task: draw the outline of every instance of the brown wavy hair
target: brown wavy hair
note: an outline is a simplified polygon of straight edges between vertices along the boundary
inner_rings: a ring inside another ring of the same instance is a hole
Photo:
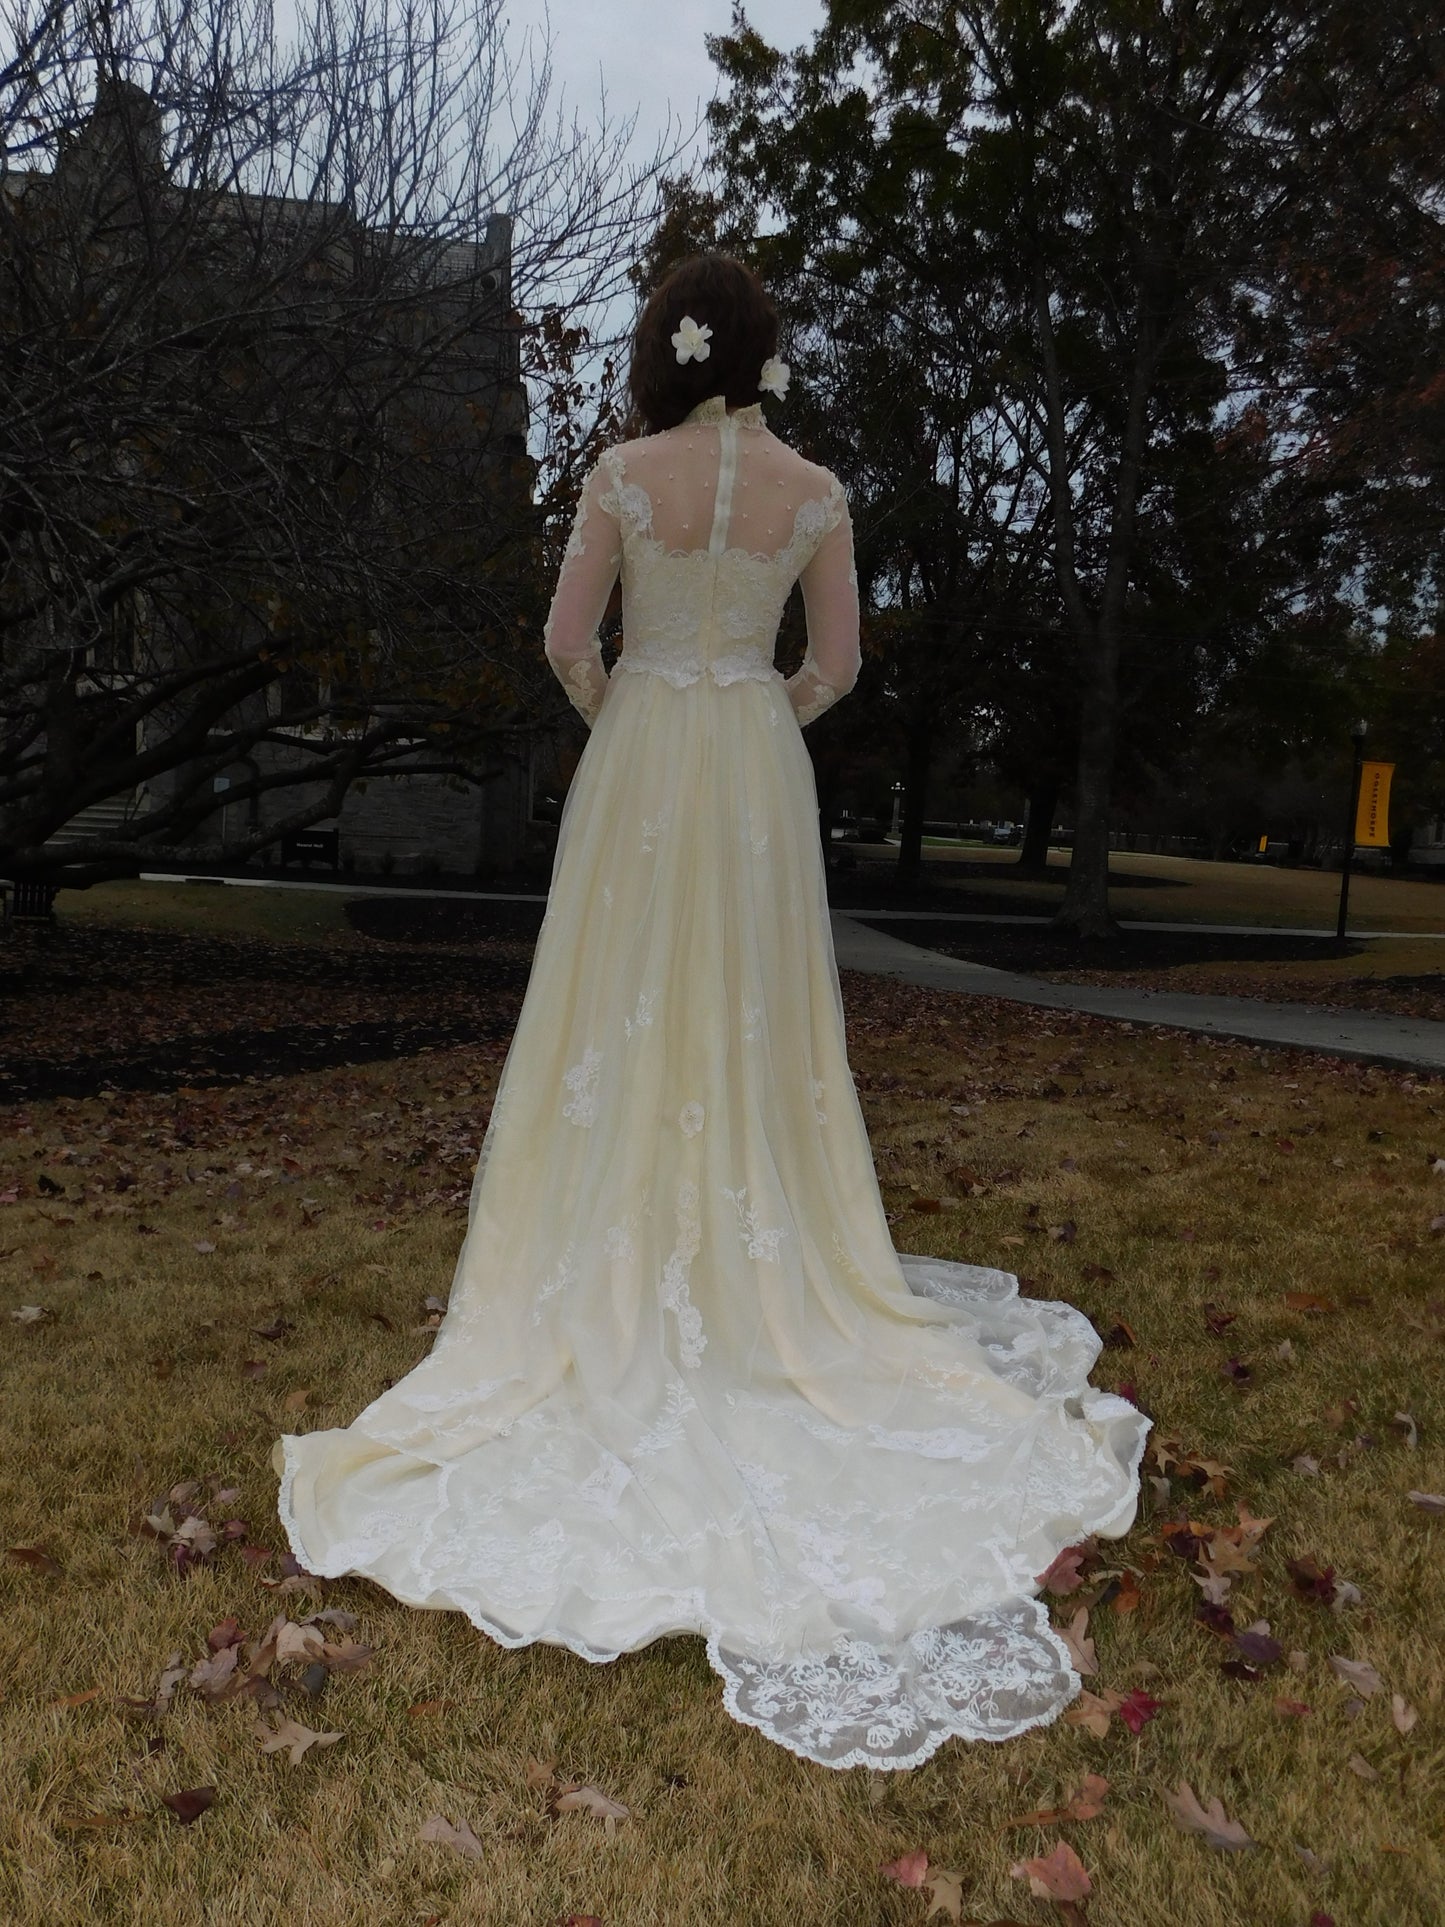
[[[758,383],[764,362],[778,350],[778,310],[755,272],[744,263],[725,253],[709,252],[686,259],[667,273],[645,304],[634,335],[628,384],[636,418],[645,432],[657,432],[678,425],[699,402],[720,392],[733,407],[760,401]],[[678,363],[671,337],[685,316],[712,329],[707,360]]]

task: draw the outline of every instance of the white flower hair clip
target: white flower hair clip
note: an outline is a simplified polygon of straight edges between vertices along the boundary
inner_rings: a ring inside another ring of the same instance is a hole
[[[790,369],[788,364],[775,356],[765,359],[758,384],[759,391],[770,393],[781,400],[785,397],[790,377]]]
[[[690,316],[683,316],[678,329],[671,337],[678,364],[684,364],[691,360],[701,362],[709,358],[712,330],[708,324],[699,324]]]

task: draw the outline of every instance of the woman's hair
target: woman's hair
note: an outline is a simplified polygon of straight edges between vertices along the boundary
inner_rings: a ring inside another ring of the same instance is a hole
[[[777,352],[778,312],[754,270],[727,254],[708,252],[687,259],[669,271],[646,302],[634,336],[628,385],[636,414],[648,432],[677,426],[700,401],[719,393],[734,407],[760,400],[759,379],[765,361]],[[707,359],[679,363],[671,338],[685,316],[712,329]]]

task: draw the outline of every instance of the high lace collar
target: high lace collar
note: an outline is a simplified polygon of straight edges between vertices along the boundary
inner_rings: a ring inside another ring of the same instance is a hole
[[[683,425],[721,422],[729,413],[725,397],[720,393],[708,397],[694,407],[684,419]],[[761,428],[765,425],[761,403],[754,403],[732,411],[731,418],[740,428]]]

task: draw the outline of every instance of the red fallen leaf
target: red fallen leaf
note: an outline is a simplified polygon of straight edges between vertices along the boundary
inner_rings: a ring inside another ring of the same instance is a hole
[[[1052,1241],[1071,1244],[1075,1241],[1077,1234],[1076,1222],[1070,1219],[1059,1224],[1048,1227],[1048,1236]]]
[[[1288,1138],[1276,1138],[1276,1147],[1285,1152],[1292,1152],[1296,1149],[1294,1141]]]
[[[1326,1311],[1335,1309],[1333,1300],[1326,1296],[1304,1291],[1291,1291],[1284,1294],[1284,1301],[1286,1308],[1299,1311],[1313,1310]]]
[[[248,1567],[254,1571],[267,1564],[274,1555],[270,1549],[248,1544],[240,1547],[241,1557]]]
[[[1224,1311],[1211,1301],[1206,1301],[1201,1310],[1207,1327],[1212,1334],[1221,1335],[1237,1318],[1238,1314]]]
[[[1276,1696],[1272,1703],[1274,1712],[1286,1717],[1302,1717],[1311,1713],[1312,1709],[1308,1704],[1285,1696]]]
[[[211,1629],[207,1636],[207,1645],[211,1652],[215,1653],[241,1644],[247,1636],[240,1623],[234,1616],[228,1616]]]
[[[1251,1683],[1256,1682],[1264,1676],[1258,1669],[1242,1659],[1227,1659],[1222,1663],[1221,1670],[1224,1675]]]
[[[1137,1386],[1134,1381],[1123,1381],[1115,1388],[1117,1394],[1136,1406],[1139,1406],[1139,1395]]]
[[[45,1548],[39,1546],[29,1547],[21,1546],[7,1548],[5,1556],[17,1564],[52,1577],[63,1577],[63,1568]]]
[[[1115,1274],[1110,1268],[1092,1263],[1086,1263],[1081,1266],[1081,1275],[1084,1279],[1097,1282],[1114,1282]]]
[[[197,1787],[162,1796],[162,1801],[180,1824],[190,1825],[215,1802],[216,1792],[215,1787]]]
[[[1213,1632],[1232,1641],[1237,1637],[1234,1617],[1227,1608],[1202,1599],[1195,1609],[1195,1618]]]
[[[278,1341],[294,1328],[293,1323],[278,1315],[267,1327],[252,1328],[254,1334],[270,1341]]]
[[[1045,1571],[1035,1576],[1035,1581],[1043,1590],[1062,1596],[1077,1590],[1082,1583],[1081,1563],[1091,1556],[1091,1549],[1082,1543],[1062,1548]]]
[[[1067,1842],[1059,1841],[1047,1856],[1037,1857],[1016,1864],[1009,1869],[1013,1878],[1028,1878],[1031,1893],[1038,1897],[1064,1903],[1079,1902],[1087,1899],[1092,1890],[1090,1879],[1077,1855]]]
[[[55,1700],[50,1703],[59,1708],[71,1708],[90,1702],[100,1696],[102,1689],[98,1687],[94,1687]]]
[[[921,1888],[926,1877],[929,1861],[925,1851],[914,1850],[880,1866],[879,1872],[903,1887],[912,1888]]]
[[[1164,1702],[1153,1697],[1143,1689],[1135,1689],[1123,1696],[1116,1710],[1123,1721],[1137,1737],[1144,1725],[1157,1716],[1158,1711]]]
[[[267,1369],[267,1362],[260,1360],[248,1360],[242,1363],[241,1374],[245,1378],[256,1379],[263,1375]]]
[[[1137,1335],[1132,1327],[1123,1321],[1116,1321],[1103,1336],[1102,1343],[1105,1348],[1133,1348],[1137,1343]]]
[[[1329,1604],[1335,1599],[1334,1567],[1320,1568],[1313,1554],[1298,1559],[1287,1559],[1285,1564],[1291,1578],[1291,1587],[1296,1596],[1303,1600]]]
[[[1248,1384],[1252,1379],[1252,1368],[1238,1357],[1232,1357],[1223,1362],[1220,1368],[1222,1374],[1236,1384]]]

